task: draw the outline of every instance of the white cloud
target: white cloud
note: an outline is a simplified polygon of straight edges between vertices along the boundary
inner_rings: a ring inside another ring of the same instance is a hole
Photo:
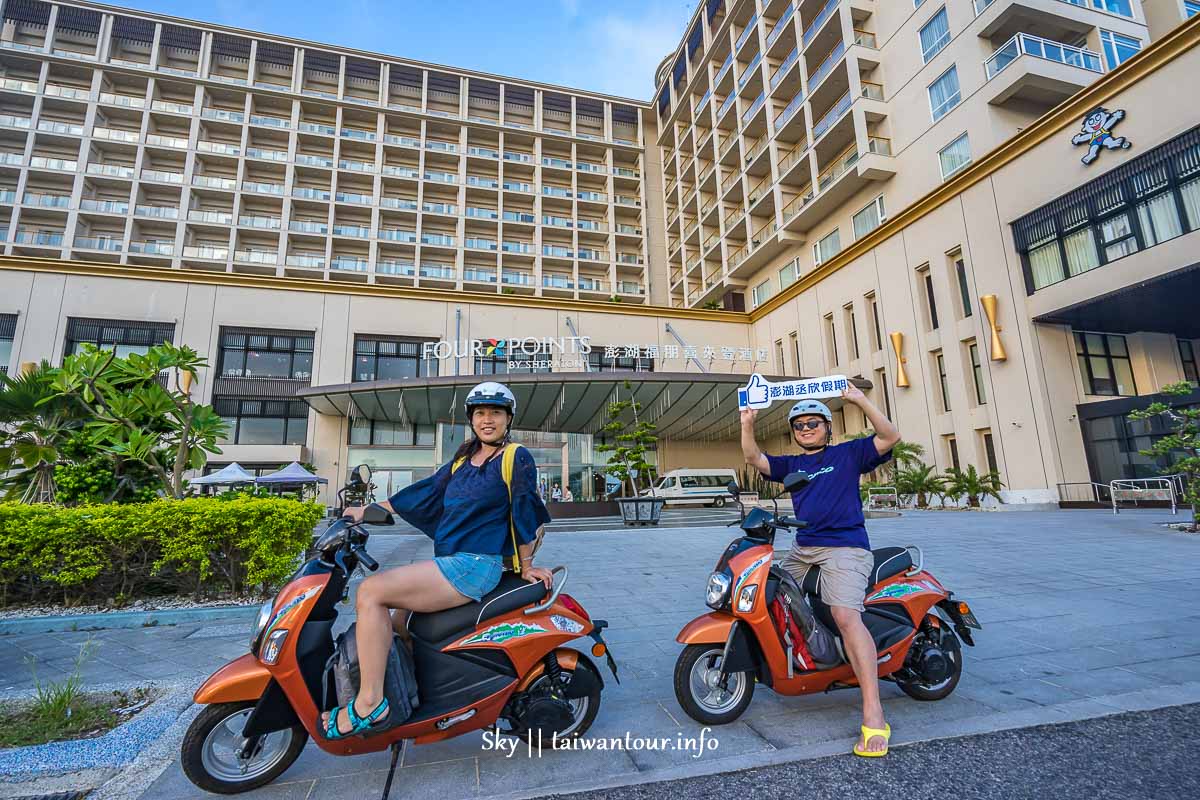
[[[550,81],[576,88],[634,98],[648,100],[654,92],[654,72],[659,62],[678,45],[690,12],[676,2],[652,2],[628,13],[611,13],[590,18],[582,17],[578,40],[591,44],[568,54],[570,61],[560,61],[556,71],[551,64]]]

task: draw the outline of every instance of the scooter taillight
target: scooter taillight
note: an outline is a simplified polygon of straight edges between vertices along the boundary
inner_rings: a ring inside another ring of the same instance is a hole
[[[571,611],[581,616],[586,619],[590,619],[589,615],[584,609],[574,598],[564,593],[559,595],[558,600]]]

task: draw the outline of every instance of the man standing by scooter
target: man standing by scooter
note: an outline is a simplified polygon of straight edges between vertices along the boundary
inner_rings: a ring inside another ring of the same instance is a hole
[[[798,470],[808,473],[812,482],[791,496],[796,517],[807,522],[807,527],[798,531],[792,548],[780,565],[801,583],[812,564],[821,566],[820,592],[822,601],[829,606],[862,693],[863,705],[862,737],[853,750],[857,755],[874,757],[886,755],[891,729],[885,722],[878,689],[876,646],[861,617],[873,563],[859,492],[859,477],[891,459],[891,450],[900,439],[898,428],[851,383],[843,393],[843,399],[861,408],[875,435],[832,445],[832,415],[827,405],[814,399],[794,403],[787,418],[795,441],[803,454],[771,456],[760,451],[753,428],[758,411],[747,409],[741,411],[741,441],[745,462],[773,481],[782,482],[785,476]]]

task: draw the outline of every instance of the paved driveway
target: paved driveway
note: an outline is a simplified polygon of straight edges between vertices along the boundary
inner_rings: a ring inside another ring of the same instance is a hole
[[[867,523],[874,546],[917,544],[924,550],[926,567],[972,606],[983,625],[976,648],[965,648],[966,674],[955,693],[939,703],[917,703],[886,682],[881,689],[897,742],[1096,716],[1122,709],[1200,700],[1200,614],[1192,603],[1200,573],[1200,537],[1171,531],[1158,524],[1171,518],[1164,512],[1050,512],[915,512]],[[621,668],[622,684],[607,681],[602,708],[588,738],[633,737],[699,738],[701,728],[684,715],[673,697],[672,669],[681,646],[673,640],[683,623],[704,611],[703,586],[715,559],[734,534],[724,527],[572,533],[547,537],[539,562],[570,565],[569,591],[594,615],[611,621],[606,637]],[[857,731],[857,690],[786,699],[761,686],[743,719],[709,733],[706,751],[697,758],[697,745],[668,750],[519,753],[511,757],[484,748],[481,733],[407,750],[392,797],[456,798],[532,794],[743,768],[791,758],[848,751]],[[214,625],[104,633],[97,658],[140,675],[168,672],[172,680],[191,681],[220,660],[244,652],[245,624],[233,630]],[[379,794],[387,765],[387,754],[338,759],[311,746],[278,783],[245,797],[319,799]],[[400,535],[377,537],[370,548],[382,562],[395,565],[430,555],[428,539]],[[147,800],[203,797],[173,763],[142,797]],[[13,645],[62,660],[62,642],[80,634],[57,634],[52,637],[6,637]],[[0,670],[6,671],[11,655],[0,656]]]

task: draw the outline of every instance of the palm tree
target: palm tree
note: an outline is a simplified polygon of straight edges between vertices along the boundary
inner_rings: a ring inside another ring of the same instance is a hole
[[[6,489],[6,496],[19,499],[22,503],[53,502],[55,495],[54,469],[61,459],[61,449],[80,428],[79,409],[71,399],[58,396],[51,386],[53,368],[44,360],[39,367],[17,377],[0,375],[0,471],[9,472],[0,482]]]
[[[911,469],[897,469],[895,481],[897,494],[909,496],[915,496],[917,508],[927,508],[929,495],[942,495],[946,489],[946,478],[936,473],[936,467],[924,464],[918,461]]]
[[[980,475],[972,463],[965,471],[958,468],[952,467],[947,469],[948,482],[945,494],[956,501],[964,495],[968,498],[969,507],[979,508],[981,497],[988,496],[994,497],[998,501],[1003,502],[998,491],[1005,486],[997,473],[991,472]]]

